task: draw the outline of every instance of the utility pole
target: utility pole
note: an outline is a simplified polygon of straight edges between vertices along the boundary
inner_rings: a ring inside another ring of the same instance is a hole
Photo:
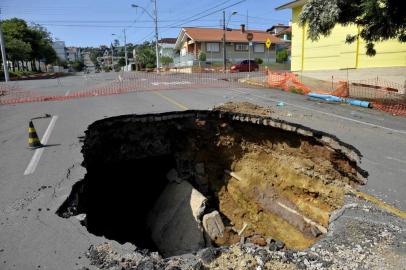
[[[8,82],[9,80],[9,75],[7,61],[5,45],[2,29],[1,24],[0,25],[0,44],[2,57],[4,72],[5,82]],[[0,10],[0,15],[1,13],[1,8]],[[1,17],[0,19],[0,24],[1,22]]]
[[[246,12],[246,29],[249,30],[249,22],[248,9]]]
[[[148,16],[154,20],[155,26],[155,39],[156,55],[156,59],[157,73],[159,73],[159,56],[158,37],[158,18],[157,5],[156,0],[152,0],[154,1],[154,16],[153,16],[143,7],[138,5],[132,4],[131,7],[137,8],[141,8]]]
[[[112,57],[111,55],[112,61],[112,71],[114,71],[114,48],[112,43],[111,46],[111,51]]]
[[[155,24],[155,32],[156,50],[156,59],[157,73],[159,73],[159,55],[158,38],[158,22],[157,5],[156,0],[154,0],[154,14],[155,20],[154,18]]]
[[[226,23],[225,14],[225,10],[223,10],[223,64],[224,74],[226,71]]]
[[[127,49],[126,42],[127,44],[126,39],[126,30],[124,27],[123,31],[124,35],[124,41],[125,57],[125,62],[126,66],[125,71],[128,71],[128,60]]]

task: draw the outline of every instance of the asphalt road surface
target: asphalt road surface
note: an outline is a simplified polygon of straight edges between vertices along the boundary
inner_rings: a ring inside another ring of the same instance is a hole
[[[0,106],[0,269],[77,269],[89,263],[83,255],[90,245],[107,241],[103,238],[91,235],[75,218],[65,219],[58,217],[55,212],[70,192],[72,185],[84,176],[85,170],[81,165],[82,159],[80,139],[89,125],[98,119],[126,114],[139,114],[192,109],[207,109],[228,101],[247,101],[272,108],[275,112],[275,117],[298,123],[336,135],[340,139],[358,148],[363,155],[361,167],[369,172],[368,184],[360,189],[402,210],[406,210],[406,140],[406,118],[394,116],[369,109],[362,109],[345,105],[330,104],[310,99],[304,96],[287,93],[277,90],[250,88],[236,83],[220,87],[214,84],[195,85],[193,80],[188,87],[183,86],[176,89],[176,84],[169,89],[142,91],[110,96],[81,98],[62,101],[42,102]],[[64,95],[70,91],[88,87],[96,84],[117,80],[117,73],[94,74],[87,77],[75,76],[62,78],[60,83],[55,80],[46,80],[18,82],[19,86],[48,95]],[[28,130],[28,119],[49,113],[53,117],[35,120],[35,126],[40,138],[48,137],[47,146],[38,153],[27,148]],[[140,77],[145,85],[157,86],[153,76]],[[275,106],[280,101],[284,101],[284,106]],[[173,82],[180,80],[174,77]]]

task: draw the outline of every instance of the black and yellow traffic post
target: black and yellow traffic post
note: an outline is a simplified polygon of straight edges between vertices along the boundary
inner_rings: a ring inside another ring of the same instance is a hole
[[[29,136],[28,140],[29,148],[33,149],[41,147],[43,147],[38,136],[34,126],[32,120],[30,120],[29,124],[28,133],[29,131]]]

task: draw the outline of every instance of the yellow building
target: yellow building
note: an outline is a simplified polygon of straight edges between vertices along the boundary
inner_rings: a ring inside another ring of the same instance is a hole
[[[343,69],[354,68],[392,67],[406,66],[406,43],[401,43],[396,40],[391,40],[374,44],[377,53],[374,57],[366,56],[365,41],[359,39],[351,44],[344,43],[348,34],[353,35],[357,34],[359,30],[355,25],[346,26],[336,25],[331,34],[327,37],[322,37],[317,41],[314,42],[307,38],[307,27],[299,27],[299,16],[306,0],[297,0],[278,7],[277,10],[292,9],[292,38],[291,61],[291,71],[310,70]]]

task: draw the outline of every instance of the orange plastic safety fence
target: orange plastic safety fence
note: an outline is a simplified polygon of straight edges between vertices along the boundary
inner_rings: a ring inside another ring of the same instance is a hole
[[[311,89],[297,79],[297,75],[289,72],[274,72],[268,71],[268,82],[269,86],[292,92],[304,94],[313,93],[333,95],[335,96],[347,98],[353,98],[370,101],[375,109],[381,110],[396,115],[406,116],[406,90],[399,84],[387,81],[379,78],[367,80],[346,82],[348,81],[340,81],[337,87],[332,91],[328,91],[317,89]]]
[[[277,72],[268,72],[268,82],[269,86],[279,88],[285,91],[295,92],[298,93],[307,94],[311,92],[309,88],[300,82],[295,74],[288,72],[279,73]]]
[[[385,104],[373,102],[373,108],[374,108],[390,113],[394,115],[406,116],[406,104]]]

